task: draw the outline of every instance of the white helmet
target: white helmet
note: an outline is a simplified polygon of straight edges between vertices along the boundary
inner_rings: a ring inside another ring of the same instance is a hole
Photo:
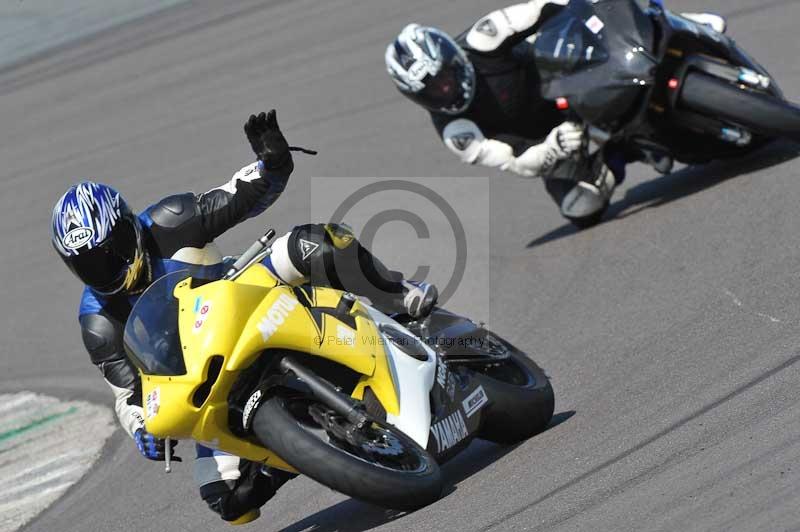
[[[468,108],[474,98],[476,83],[475,70],[463,49],[447,34],[435,28],[411,24],[406,26],[394,42],[388,46],[385,56],[387,70],[400,91],[412,100],[432,111],[453,114],[460,114]]]

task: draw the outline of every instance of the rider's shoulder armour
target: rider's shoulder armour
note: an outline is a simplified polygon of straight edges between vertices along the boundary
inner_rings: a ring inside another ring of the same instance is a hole
[[[208,235],[202,223],[202,215],[199,209],[196,196],[190,193],[168,196],[143,212],[142,221],[149,231],[153,242],[162,257],[169,258],[179,250],[186,247],[203,248],[208,242]]]
[[[491,52],[497,50],[513,32],[509,19],[503,10],[497,10],[484,17],[474,24],[466,33],[463,37],[467,45],[472,49],[479,52]]]

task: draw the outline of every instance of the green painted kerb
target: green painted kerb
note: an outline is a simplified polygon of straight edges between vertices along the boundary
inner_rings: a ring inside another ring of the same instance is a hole
[[[0,443],[6,440],[22,434],[36,428],[47,424],[51,422],[74,413],[79,409],[73,406],[66,411],[52,414],[33,421],[26,425],[12,430],[0,433]]]

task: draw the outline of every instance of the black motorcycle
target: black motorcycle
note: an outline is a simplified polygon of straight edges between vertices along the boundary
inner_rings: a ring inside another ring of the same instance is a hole
[[[541,97],[552,101],[572,119],[586,123],[591,138],[606,153],[625,154],[626,160],[658,161],[668,157],[689,164],[705,163],[715,159],[738,156],[778,137],[800,141],[800,107],[786,101],[778,85],[765,69],[742,50],[732,38],[666,10],[661,1],[652,0],[645,10],[633,0],[572,0],[560,13],[544,23],[530,49],[541,77]],[[586,226],[599,222],[604,210],[579,225]]]

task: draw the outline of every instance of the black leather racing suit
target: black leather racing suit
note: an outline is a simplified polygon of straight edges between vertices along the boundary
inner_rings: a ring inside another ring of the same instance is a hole
[[[540,98],[540,77],[530,58],[530,46],[543,22],[558,13],[568,0],[534,0],[495,11],[484,17],[456,39],[474,66],[476,73],[476,93],[469,107],[460,115],[432,112],[432,120],[445,145],[464,162],[513,172],[527,177],[543,177],[547,191],[559,206],[578,180],[593,180],[601,170],[596,161],[584,158],[578,154],[560,161],[547,141],[549,134],[566,120],[553,103]]]

